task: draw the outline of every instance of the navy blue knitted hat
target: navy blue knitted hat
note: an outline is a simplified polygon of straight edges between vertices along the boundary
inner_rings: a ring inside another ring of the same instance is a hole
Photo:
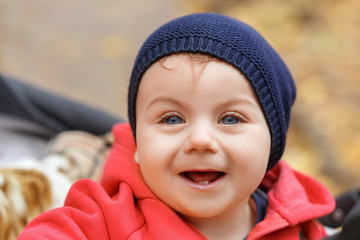
[[[231,64],[242,72],[250,82],[258,98],[270,129],[271,139],[271,150],[269,158],[268,169],[272,168],[282,156],[285,146],[291,107],[295,99],[296,91],[294,81],[286,66],[279,56],[260,34],[247,25],[235,19],[218,14],[210,13],[199,13],[182,17],[169,22],[158,29],[145,41],[136,58],[130,81],[128,97],[128,118],[135,137],[136,133],[136,99],[140,81],[145,71],[155,62],[165,56],[180,52],[199,53],[204,53]]]

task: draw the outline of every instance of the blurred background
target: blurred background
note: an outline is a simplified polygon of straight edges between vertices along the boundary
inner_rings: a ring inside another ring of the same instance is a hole
[[[288,139],[288,143],[284,159],[295,168],[319,179],[336,195],[353,188],[360,188],[360,36],[360,1],[356,0],[184,0],[66,0],[59,1],[40,0],[0,0],[0,72],[54,93],[79,101],[113,114],[126,118],[126,98],[129,76],[138,49],[149,34],[166,21],[188,13],[208,11],[222,13],[239,19],[251,25],[260,32],[281,55],[290,69],[297,83],[298,96],[294,107]]]

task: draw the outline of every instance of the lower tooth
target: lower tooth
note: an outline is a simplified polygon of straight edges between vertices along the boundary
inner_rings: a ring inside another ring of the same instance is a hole
[[[201,182],[197,182],[200,184],[209,184],[209,181],[199,181]]]

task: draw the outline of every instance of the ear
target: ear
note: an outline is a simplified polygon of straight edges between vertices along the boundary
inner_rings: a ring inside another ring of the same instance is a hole
[[[139,162],[139,155],[137,150],[136,149],[134,156],[134,160],[137,164],[141,164]]]

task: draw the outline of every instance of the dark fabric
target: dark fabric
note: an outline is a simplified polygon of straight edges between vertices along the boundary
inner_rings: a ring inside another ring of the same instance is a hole
[[[360,202],[358,202],[355,207],[354,207],[346,218],[342,229],[341,238],[339,239],[351,239],[355,240],[356,239],[360,239],[360,229],[359,231],[360,223]]]
[[[360,238],[360,228],[359,230],[360,224],[360,202],[358,202],[346,217],[341,231],[339,233],[329,237],[330,238],[326,238],[326,240],[359,240]]]
[[[265,219],[266,211],[268,206],[268,202],[266,193],[261,190],[262,189],[257,189],[251,196],[255,202],[256,206],[257,213],[256,224],[260,222]]]
[[[355,190],[351,190],[341,195],[336,198],[336,207],[334,211],[328,215],[324,217],[319,219],[322,224],[329,227],[333,228],[337,228],[342,227],[340,232],[325,239],[328,240],[359,240],[360,238],[360,190],[359,189]]]
[[[360,189],[356,190],[351,190],[344,193],[336,197],[336,207],[333,212],[319,219],[319,220],[322,224],[331,228],[337,228],[341,227],[344,223],[346,217],[354,207],[356,204],[360,204]]]
[[[141,79],[145,71],[155,62],[165,56],[182,52],[202,53],[210,55],[231,64],[242,72],[250,82],[258,98],[268,123],[271,135],[271,149],[268,166],[269,170],[279,161],[284,151],[291,107],[296,97],[295,84],[290,73],[281,58],[259,33],[247,25],[235,19],[218,14],[210,13],[198,13],[179,18],[169,22],[158,29],[146,40],[139,52],[134,65],[129,86],[128,105],[128,114],[130,123],[135,137],[136,123],[135,113],[137,93]]]
[[[116,123],[122,122],[121,118],[112,115],[72,100],[44,91],[14,79],[0,75],[0,113],[12,116],[35,123],[48,128],[55,133],[67,130],[80,130],[92,133],[98,135],[111,131],[112,126]]]

